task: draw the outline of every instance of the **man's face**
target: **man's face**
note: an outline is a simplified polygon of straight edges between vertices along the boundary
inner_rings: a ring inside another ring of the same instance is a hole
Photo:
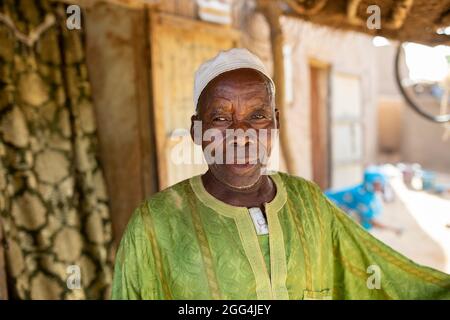
[[[229,186],[237,188],[250,187],[258,181],[266,158],[270,155],[271,147],[271,130],[276,128],[278,121],[278,115],[274,108],[269,88],[264,76],[251,69],[240,69],[222,74],[209,83],[200,97],[198,115],[192,117],[192,121],[202,121],[202,137],[212,137],[205,132],[214,132],[212,139],[202,139],[202,148],[205,154],[212,153],[215,160],[212,164],[208,161],[209,168],[214,177]]]

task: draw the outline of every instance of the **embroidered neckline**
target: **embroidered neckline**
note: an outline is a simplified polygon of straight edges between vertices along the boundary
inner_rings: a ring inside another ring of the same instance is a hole
[[[195,194],[200,201],[207,206],[221,214],[228,217],[235,217],[243,214],[248,215],[248,207],[235,206],[228,204],[212,196],[205,188],[201,179],[201,175],[197,175],[189,179],[190,184]],[[273,173],[270,177],[276,186],[276,194],[272,201],[265,204],[266,210],[277,212],[283,207],[287,200],[285,185],[278,173]]]
[[[202,203],[216,212],[227,217],[231,218],[235,221],[241,242],[247,258],[252,269],[255,279],[257,299],[263,299],[267,300],[276,299],[289,299],[288,291],[286,287],[287,267],[283,232],[278,215],[287,200],[286,188],[279,174],[276,173],[270,176],[277,188],[277,192],[273,200],[265,204],[266,213],[269,230],[270,274],[269,273],[260,246],[258,237],[248,210],[246,207],[232,206],[216,198],[207,192],[204,186],[200,175],[192,177],[189,181],[192,189],[196,196]]]

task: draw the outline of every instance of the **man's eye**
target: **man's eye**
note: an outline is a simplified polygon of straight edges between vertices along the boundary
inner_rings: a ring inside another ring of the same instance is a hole
[[[266,116],[262,114],[254,114],[252,117],[252,119],[260,120],[261,119],[266,119]]]
[[[221,122],[229,120],[225,117],[222,117],[218,116],[220,117],[216,117],[212,120],[214,121]]]

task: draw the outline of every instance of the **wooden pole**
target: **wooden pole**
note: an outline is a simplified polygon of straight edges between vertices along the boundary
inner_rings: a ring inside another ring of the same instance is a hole
[[[7,300],[8,298],[7,283],[6,270],[5,257],[4,238],[1,217],[0,218],[0,300]]]
[[[276,88],[276,93],[275,97],[276,101],[276,106],[280,113],[280,134],[279,132],[281,150],[286,166],[287,172],[293,174],[295,173],[295,161],[289,142],[289,137],[287,129],[287,117],[285,95],[285,74],[283,50],[284,40],[280,18],[282,15],[282,10],[279,6],[278,1],[258,0],[258,8],[264,15],[270,27],[271,48],[272,52],[273,60],[274,74],[273,78]]]

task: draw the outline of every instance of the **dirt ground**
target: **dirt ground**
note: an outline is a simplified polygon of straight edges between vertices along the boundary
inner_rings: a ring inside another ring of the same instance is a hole
[[[390,182],[395,193],[395,201],[388,203],[384,203],[384,209],[383,214],[379,217],[379,221],[389,225],[403,228],[403,234],[397,235],[390,231],[375,229],[372,234],[393,248],[419,264],[426,265],[450,274],[450,228],[446,225],[450,226],[450,198],[447,196],[440,196],[423,191],[415,191],[407,188],[401,178],[392,178]],[[437,179],[442,182],[450,182],[450,176],[439,174]]]

